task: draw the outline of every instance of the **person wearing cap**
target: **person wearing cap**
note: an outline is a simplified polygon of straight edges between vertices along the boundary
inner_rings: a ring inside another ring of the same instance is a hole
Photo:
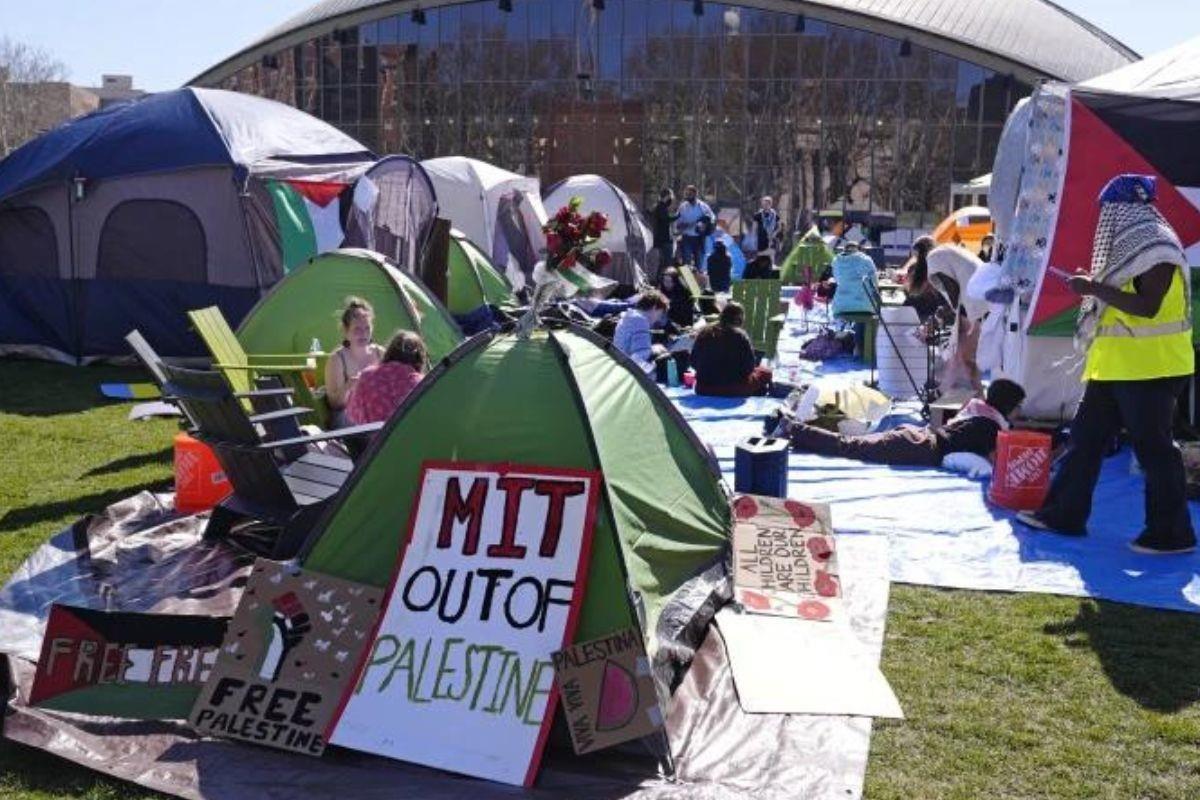
[[[1019,520],[1036,529],[1078,536],[1084,536],[1103,459],[1111,440],[1124,426],[1145,476],[1145,527],[1130,547],[1143,554],[1179,554],[1194,551],[1196,541],[1186,499],[1186,477],[1181,455],[1172,439],[1172,426],[1177,401],[1195,367],[1190,318],[1191,308],[1188,267],[1179,237],[1155,207],[1156,181],[1152,176],[1124,175],[1112,180],[1100,195],[1101,211],[1095,237],[1090,277],[1075,275],[1066,279],[1070,290],[1084,298],[1076,331],[1077,346],[1086,353],[1083,374],[1086,387],[1072,423],[1070,444],[1041,510],[1019,515]]]

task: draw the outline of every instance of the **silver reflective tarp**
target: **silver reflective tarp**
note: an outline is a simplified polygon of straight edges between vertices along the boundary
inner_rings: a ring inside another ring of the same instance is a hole
[[[342,800],[351,786],[356,800],[408,797],[491,799],[522,793],[514,788],[335,748],[315,759],[223,740],[201,739],[182,722],[149,722],[85,716],[31,708],[25,705],[50,604],[57,602],[100,609],[231,616],[254,555],[229,542],[203,542],[204,516],[177,516],[168,495],[139,494],[69,528],[35,551],[0,593],[0,652],[7,654],[12,686],[3,733],[10,740],[33,746],[112,776],[180,797],[225,800],[260,798]],[[651,800],[728,798],[752,800],[861,797],[872,723],[866,718],[745,714],[739,706],[724,648],[716,629],[704,624],[727,591],[721,567],[706,572],[681,591],[659,625],[659,653],[671,653],[676,684],[666,718],[676,767],[673,780],[661,776],[656,762],[639,743],[579,758],[560,729],[552,737],[536,787],[525,796]],[[888,595],[886,541],[883,537],[851,536],[840,539],[844,589],[853,630],[875,659],[880,652]]]

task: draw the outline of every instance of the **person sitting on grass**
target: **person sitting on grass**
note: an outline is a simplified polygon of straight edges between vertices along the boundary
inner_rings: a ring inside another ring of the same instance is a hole
[[[351,390],[346,409],[347,420],[355,425],[387,421],[421,380],[428,368],[428,358],[425,344],[418,334],[407,331],[398,331],[391,339],[386,349],[381,363],[363,370]]]
[[[348,423],[345,410],[349,395],[362,371],[381,362],[385,349],[373,341],[374,312],[370,303],[360,297],[346,297],[341,316],[343,340],[341,346],[334,350],[326,364],[325,375],[326,401],[331,411],[333,428],[345,427]]]
[[[696,335],[690,358],[696,377],[695,392],[700,395],[732,397],[764,396],[769,389],[772,377],[771,370],[757,366],[758,358],[748,335],[744,329],[745,315],[743,307],[735,302],[728,302],[722,310],[718,322],[703,328]]]
[[[792,448],[798,451],[858,460],[863,462],[898,466],[940,467],[945,457],[953,453],[971,453],[990,460],[994,453],[999,432],[1010,428],[1010,420],[1025,398],[1025,390],[1018,384],[1008,379],[997,379],[988,387],[985,400],[976,398],[969,401],[955,417],[938,431],[928,426],[902,425],[886,432],[856,436],[844,436],[795,420],[782,420],[778,433],[790,439]]]
[[[666,320],[669,303],[666,297],[658,290],[651,289],[643,292],[637,300],[634,307],[623,313],[613,334],[613,343],[617,349],[629,357],[648,374],[655,370],[657,360],[667,354],[666,348],[653,342],[652,330],[661,329]]]

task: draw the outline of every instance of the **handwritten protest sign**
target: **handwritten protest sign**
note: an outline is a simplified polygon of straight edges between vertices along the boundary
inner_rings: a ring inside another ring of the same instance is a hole
[[[733,500],[734,526],[733,549],[735,599],[746,611],[826,621],[836,619],[842,610],[840,581],[838,577],[835,540],[828,507],[820,504],[808,504],[786,499],[743,495]]]
[[[41,653],[30,694],[30,704],[57,710],[139,719],[185,719],[199,688],[209,676],[229,620],[199,616],[100,611],[55,604],[51,607]]]
[[[641,634],[635,629],[628,629],[604,638],[574,645],[554,654],[553,661],[575,752],[582,754],[649,735],[662,728],[663,719]]]
[[[191,724],[202,733],[233,738],[309,755],[320,755],[326,746],[327,734],[341,698],[353,683],[354,673],[381,610],[382,590],[260,559],[256,562],[220,650],[218,660],[190,715]]]
[[[437,463],[424,464],[405,553],[374,641],[332,736],[334,744],[511,784],[532,785],[553,716],[555,692],[551,654],[571,641],[582,600],[601,479],[599,473],[502,464]]]

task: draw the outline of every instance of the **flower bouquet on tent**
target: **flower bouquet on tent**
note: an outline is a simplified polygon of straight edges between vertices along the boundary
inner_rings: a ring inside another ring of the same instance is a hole
[[[571,297],[580,292],[594,296],[605,296],[616,286],[615,282],[597,275],[595,270],[608,266],[612,260],[612,253],[599,245],[601,235],[609,229],[609,218],[604,214],[595,210],[586,216],[581,212],[582,197],[573,197],[542,227],[547,239],[547,261],[534,270],[535,282],[540,286],[548,283],[556,286],[563,296]]]

